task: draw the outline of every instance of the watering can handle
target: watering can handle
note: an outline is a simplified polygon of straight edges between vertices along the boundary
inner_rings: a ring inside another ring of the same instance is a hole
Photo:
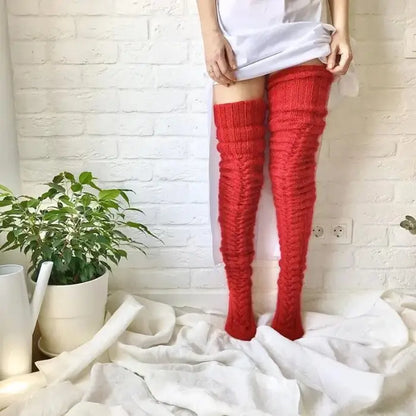
[[[32,324],[31,328],[32,332],[34,331],[44,297],[53,265],[53,261],[46,261],[42,263],[39,273],[34,292],[31,303],[31,310]]]

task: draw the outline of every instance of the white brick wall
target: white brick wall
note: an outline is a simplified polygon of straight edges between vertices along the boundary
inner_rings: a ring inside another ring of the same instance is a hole
[[[79,170],[90,169],[108,185],[124,186],[136,190],[133,201],[147,214],[139,218],[165,241],[165,246],[148,237],[143,241],[149,245],[148,256],[133,252],[116,272],[119,284],[133,290],[207,291],[226,288],[224,275],[211,266],[208,194],[208,142],[206,124],[202,46],[195,0],[8,0],[9,29],[14,75],[15,103],[23,185],[26,192],[37,192],[40,183],[62,169]],[[358,42],[354,52],[361,81],[360,98],[346,101],[329,116],[318,167],[318,199],[315,212],[316,216],[353,217],[353,245],[313,247],[308,254],[306,285],[309,290],[381,289],[397,285],[409,287],[416,284],[416,240],[397,225],[408,214],[416,215],[416,60],[404,59],[406,20],[406,0],[352,0],[352,33]],[[266,283],[258,274],[257,289],[272,290],[276,273],[269,273]]]

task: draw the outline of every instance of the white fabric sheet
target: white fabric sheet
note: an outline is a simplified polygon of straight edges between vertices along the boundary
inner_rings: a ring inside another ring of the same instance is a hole
[[[264,75],[317,58],[326,63],[330,50],[331,35],[337,30],[331,23],[329,8],[327,0],[217,0],[217,14],[220,27],[224,35],[229,42],[236,56],[237,66],[235,73],[238,80],[249,79]],[[276,213],[273,203],[270,180],[266,166],[268,162],[268,135],[264,173],[265,179],[258,206],[254,240],[255,250],[255,260],[265,261],[278,259],[280,255],[277,230]],[[214,81],[208,78],[207,90],[208,130],[209,144],[210,220],[213,264],[217,266],[223,264],[220,248],[221,234],[218,219],[218,204],[219,154],[216,148],[216,128],[214,123],[212,110]],[[347,96],[358,96],[359,84],[353,61],[349,70],[344,76],[336,76],[331,89],[328,107],[330,111]]]
[[[276,416],[309,415],[329,416],[412,415],[416,405],[416,292],[389,291],[363,301],[353,296],[339,314],[306,311],[304,315],[305,337],[291,342],[267,325],[272,313],[259,315],[256,337],[249,341],[242,341],[229,337],[223,329],[225,315],[219,312],[186,307],[178,308],[121,292],[114,293],[109,297],[108,319],[103,328],[92,340],[75,350],[37,363],[46,386],[0,412],[0,416],[146,416],[195,416]],[[333,304],[327,304],[328,310],[341,310],[335,299]]]

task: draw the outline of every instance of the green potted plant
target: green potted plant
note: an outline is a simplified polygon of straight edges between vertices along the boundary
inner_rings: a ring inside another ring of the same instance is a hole
[[[163,242],[144,225],[128,218],[130,213],[138,212],[143,213],[140,209],[132,207],[127,192],[133,192],[128,189],[102,189],[97,185],[91,172],[82,172],[77,179],[71,172],[61,172],[46,184],[48,188],[42,195],[35,197],[24,195],[16,196],[5,186],[0,185],[0,232],[6,233],[6,241],[0,248],[5,251],[17,249],[31,256],[28,271],[31,283],[34,287],[41,263],[45,261],[53,261],[53,268],[39,317],[39,325],[42,337],[39,346],[46,353],[52,355],[75,348],[91,338],[103,325],[108,289],[108,275],[112,269],[110,263],[117,265],[122,258],[127,258],[126,246],[138,249],[146,255],[145,244],[126,235],[122,229],[138,230]]]

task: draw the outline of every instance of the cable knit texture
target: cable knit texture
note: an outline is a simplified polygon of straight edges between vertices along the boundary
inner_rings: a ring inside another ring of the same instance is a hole
[[[268,126],[270,130],[270,146],[269,169],[277,220],[281,256],[279,262],[278,292],[277,307],[271,325],[276,330],[285,337],[294,340],[302,337],[304,333],[301,316],[301,297],[309,238],[311,234],[313,211],[316,198],[316,187],[315,182],[317,150],[319,149],[319,139],[326,125],[327,105],[333,75],[320,65],[303,65],[284,69],[269,76],[267,80],[267,88],[269,107]]]
[[[262,98],[257,99],[214,105],[214,118],[217,130],[217,149],[220,155],[219,170],[218,220],[221,228],[221,241],[220,248],[225,266],[229,295],[228,311],[225,327],[226,332],[233,337],[243,340],[250,340],[256,334],[256,323],[252,305],[251,286],[252,268],[251,264],[254,257],[254,231],[257,208],[264,179],[263,174],[265,143],[265,124],[266,104]]]

